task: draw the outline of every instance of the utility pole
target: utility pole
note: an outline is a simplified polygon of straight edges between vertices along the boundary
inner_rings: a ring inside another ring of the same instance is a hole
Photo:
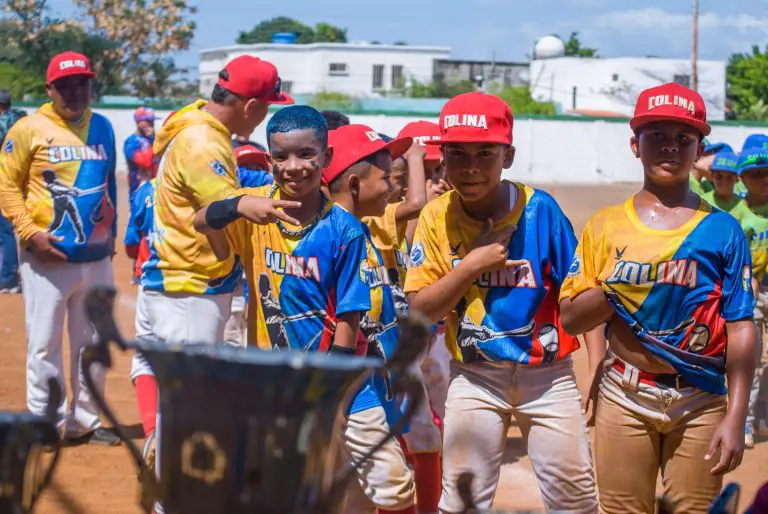
[[[692,88],[694,91],[698,91],[698,67],[697,63],[698,59],[698,36],[699,14],[699,0],[693,0],[693,30],[692,53]]]

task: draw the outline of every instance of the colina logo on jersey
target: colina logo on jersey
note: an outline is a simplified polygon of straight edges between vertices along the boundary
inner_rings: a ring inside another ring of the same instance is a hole
[[[63,162],[80,161],[94,161],[107,160],[108,156],[105,148],[102,143],[97,145],[61,146],[52,146],[48,147],[48,158],[50,163],[54,164]]]

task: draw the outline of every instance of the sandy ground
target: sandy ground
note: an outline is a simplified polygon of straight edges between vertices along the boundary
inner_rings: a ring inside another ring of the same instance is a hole
[[[44,494],[36,512],[54,514],[67,512],[66,503],[74,504],[80,513],[137,514],[138,487],[133,467],[124,447],[110,448],[84,446],[65,450],[54,480],[55,487]],[[0,404],[6,409],[23,409],[25,405],[25,343],[23,298],[19,296],[0,296],[0,341],[4,350],[4,358],[0,360]],[[519,430],[513,427],[509,434],[496,504],[498,509],[540,509],[542,505],[538,488]],[[602,206],[622,201],[638,187],[629,183],[606,187],[545,187],[554,194],[573,223],[578,234],[588,217]],[[129,381],[130,355],[117,355],[115,366],[108,377],[107,396],[122,422],[128,426],[135,437],[142,437],[132,386]],[[725,480],[739,482],[743,486],[742,508],[746,507],[759,485],[768,479],[768,445],[764,442],[746,453],[743,465]],[[117,286],[120,291],[117,313],[118,323],[126,337],[133,334],[135,288],[130,285],[130,263],[123,254],[114,260]],[[586,353],[582,350],[575,355],[577,370],[582,377],[586,369]],[[126,199],[121,199],[121,235],[127,218]]]

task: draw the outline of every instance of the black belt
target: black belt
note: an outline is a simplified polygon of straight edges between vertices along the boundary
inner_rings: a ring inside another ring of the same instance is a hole
[[[697,387],[691,383],[683,376],[678,374],[657,374],[652,378],[657,384],[669,388],[679,389],[677,390],[693,387]]]

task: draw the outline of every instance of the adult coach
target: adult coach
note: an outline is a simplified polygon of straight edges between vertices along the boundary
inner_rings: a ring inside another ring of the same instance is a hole
[[[44,105],[35,113],[22,119],[9,131],[2,149],[4,162],[0,170],[0,204],[6,217],[10,219],[22,242],[21,271],[25,302],[28,343],[27,370],[27,407],[33,414],[44,414],[48,398],[48,378],[55,377],[63,384],[62,335],[66,313],[70,347],[70,383],[73,399],[68,414],[65,401],[58,407],[65,440],[75,443],[117,444],[119,440],[113,433],[101,428],[98,411],[78,371],[81,350],[94,336],[91,323],[86,319],[84,303],[86,293],[92,286],[113,285],[111,258],[116,234],[115,140],[112,127],[106,118],[89,110],[93,74],[87,57],[74,52],[65,52],[54,57],[48,66],[46,90],[52,102]],[[98,374],[95,382],[104,387],[104,374]]]
[[[220,73],[209,102],[199,100],[174,113],[157,133],[153,151],[159,160],[153,206],[153,226],[149,238],[150,256],[142,269],[142,292],[137,303],[137,337],[179,343],[200,343],[215,344],[223,341],[224,329],[230,314],[232,294],[243,271],[233,255],[223,260],[217,259],[205,237],[194,229],[193,222],[196,212],[210,203],[227,197],[240,187],[232,144],[232,135],[249,136],[266,117],[269,104],[293,104],[291,97],[281,92],[281,81],[273,64],[248,56],[232,59]],[[135,356],[131,373],[136,389],[138,405],[143,420],[152,420],[157,410],[157,386],[151,370],[141,355]],[[145,423],[144,431],[150,434],[155,427]]]

